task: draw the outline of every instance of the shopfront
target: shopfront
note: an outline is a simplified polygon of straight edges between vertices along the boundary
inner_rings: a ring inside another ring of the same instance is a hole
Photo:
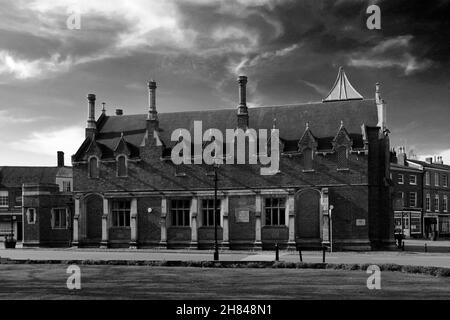
[[[422,216],[421,212],[415,211],[395,211],[394,213],[395,233],[402,233],[405,237],[409,238],[420,237],[422,234]]]

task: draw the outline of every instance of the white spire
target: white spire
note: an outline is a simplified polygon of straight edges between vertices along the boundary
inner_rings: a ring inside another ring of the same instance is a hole
[[[363,98],[350,83],[344,71],[343,67],[340,67],[338,75],[332,89],[329,93],[326,98],[321,101],[326,102],[333,101],[352,100],[362,100]]]

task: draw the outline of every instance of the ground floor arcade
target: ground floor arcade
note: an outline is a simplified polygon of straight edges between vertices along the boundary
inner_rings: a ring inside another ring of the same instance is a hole
[[[165,192],[161,194],[138,192],[85,193],[75,194],[75,209],[73,221],[73,246],[123,247],[140,248],[150,247],[173,248],[212,248],[215,237],[215,218],[218,217],[217,236],[220,247],[236,249],[271,248],[277,243],[280,247],[297,248],[316,248],[332,243],[335,247],[370,250],[373,245],[369,230],[370,217],[367,191],[359,187],[359,193],[346,190],[333,191],[330,198],[329,188],[308,188],[299,190],[292,189],[262,190],[255,191],[231,190],[219,192],[214,212],[214,195],[213,191],[193,192]]]

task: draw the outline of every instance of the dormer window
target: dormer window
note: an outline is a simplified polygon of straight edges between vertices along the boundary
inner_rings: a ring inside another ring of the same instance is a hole
[[[99,176],[98,160],[97,157],[91,157],[88,162],[89,168],[89,178],[98,178]]]
[[[121,155],[117,157],[117,176],[120,177],[126,177],[127,175],[127,158],[123,155]]]
[[[347,152],[347,148],[344,146],[342,146],[337,149],[337,166],[338,170],[343,170],[348,169],[348,163]]]
[[[304,171],[312,171],[313,169],[313,152],[311,148],[305,148],[303,152],[303,159]]]

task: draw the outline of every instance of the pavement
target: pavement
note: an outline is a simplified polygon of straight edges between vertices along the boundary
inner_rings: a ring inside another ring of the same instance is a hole
[[[133,250],[123,249],[76,249],[72,248],[62,249],[28,249],[0,249],[0,257],[16,260],[100,260],[108,261],[111,260],[127,260],[134,261],[138,260],[153,261],[213,261],[213,251],[209,250],[166,250],[144,249]],[[404,265],[427,266],[445,267],[450,268],[450,254],[446,253],[434,253],[399,251],[375,251],[371,252],[342,252],[326,253],[326,262],[338,264],[341,263],[350,264],[357,263],[384,264],[388,263]],[[275,261],[275,252],[271,251],[237,251],[228,250],[220,252],[220,260],[225,261]],[[322,262],[322,252],[314,251],[304,251],[302,257],[304,262]],[[294,251],[280,251],[280,261],[293,262],[299,262],[299,253]]]

